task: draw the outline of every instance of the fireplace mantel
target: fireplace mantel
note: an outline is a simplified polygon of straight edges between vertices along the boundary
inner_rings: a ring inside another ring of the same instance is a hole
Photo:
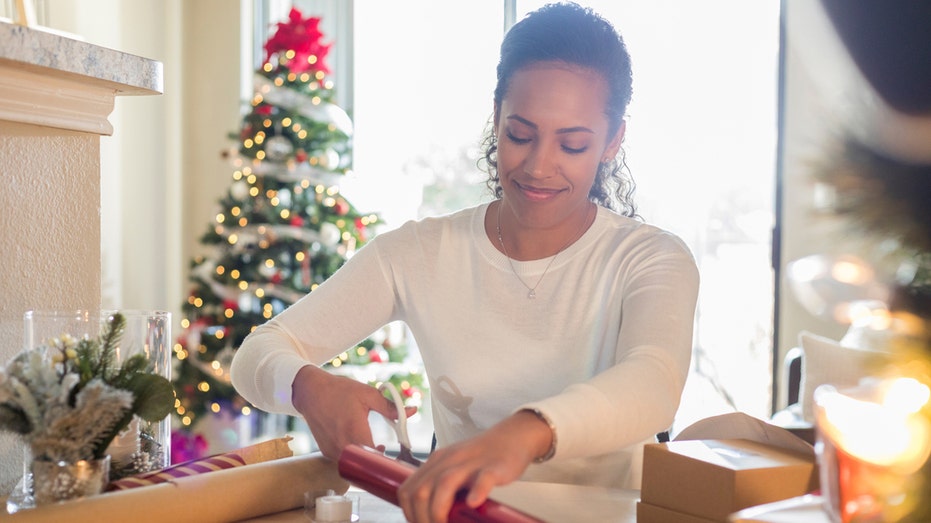
[[[115,95],[145,95],[160,94],[163,90],[163,68],[160,62],[99,46],[49,31],[6,23],[0,23],[0,98],[0,120],[106,135],[112,134],[113,129],[107,119],[113,108]]]

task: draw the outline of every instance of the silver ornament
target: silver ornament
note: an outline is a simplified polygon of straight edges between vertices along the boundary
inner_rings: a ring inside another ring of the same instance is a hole
[[[341,232],[335,224],[328,222],[321,223],[320,230],[319,229],[321,243],[329,247],[334,247],[340,242],[341,236]]]
[[[318,165],[325,169],[335,169],[338,167],[340,160],[340,155],[334,150],[328,147],[328,149],[320,153],[315,156]]]
[[[236,181],[231,185],[230,189],[230,193],[233,198],[238,201],[242,201],[246,199],[249,195],[249,186],[246,182],[242,181]]]
[[[287,159],[292,154],[294,147],[292,143],[287,137],[280,135],[276,135],[265,140],[264,147],[266,155],[266,159],[273,162],[281,162]]]

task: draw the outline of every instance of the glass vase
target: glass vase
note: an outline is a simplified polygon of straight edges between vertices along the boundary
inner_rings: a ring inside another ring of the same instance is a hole
[[[53,339],[66,334],[76,338],[93,338],[100,334],[100,312],[92,310],[76,310],[29,310],[24,313],[23,350],[33,349],[49,343]],[[23,447],[23,474],[19,482],[15,485],[6,501],[7,512],[12,514],[18,511],[36,507],[32,454],[28,446]]]
[[[136,416],[126,430],[115,438],[108,449],[111,459],[111,478],[116,479],[167,467],[170,463],[171,435],[170,416],[160,421],[151,423]],[[125,317],[125,330],[116,348],[116,361],[120,364],[138,354],[142,354],[149,363],[151,371],[171,381],[171,314],[165,311],[151,310],[108,310],[101,314],[102,321],[106,322],[117,312]]]
[[[100,334],[100,312],[91,310],[29,310],[24,315],[24,349],[33,349],[45,344],[54,339],[66,334],[79,339],[84,337],[95,338]]]
[[[34,499],[36,507],[77,499],[102,493],[109,482],[110,462],[110,456],[99,459],[91,460],[83,460],[73,463],[36,460],[32,462],[31,467],[34,483]]]

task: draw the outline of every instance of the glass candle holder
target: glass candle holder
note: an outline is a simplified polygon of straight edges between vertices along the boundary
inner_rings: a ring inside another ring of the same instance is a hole
[[[104,458],[93,460],[82,460],[75,463],[44,461],[33,461],[32,470],[35,481],[34,501],[37,507],[96,495],[102,493],[109,481],[110,456]]]
[[[931,391],[926,385],[912,378],[872,379],[856,387],[838,389],[831,385],[823,385],[816,389],[814,396],[817,434],[816,449],[819,461],[822,494],[827,511],[835,523],[888,523],[906,520],[909,514],[919,501],[922,493],[920,478],[916,473],[926,462],[931,452],[931,428],[923,410],[931,397]]]

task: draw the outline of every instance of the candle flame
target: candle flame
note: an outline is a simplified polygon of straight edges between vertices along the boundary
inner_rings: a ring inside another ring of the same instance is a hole
[[[864,399],[828,388],[820,393],[817,400],[822,412],[823,422],[820,426],[839,448],[858,459],[878,465],[893,467],[905,474],[917,471],[925,462],[931,453],[931,425],[922,412],[931,399],[931,388],[913,378],[895,378],[884,383],[877,397]]]

